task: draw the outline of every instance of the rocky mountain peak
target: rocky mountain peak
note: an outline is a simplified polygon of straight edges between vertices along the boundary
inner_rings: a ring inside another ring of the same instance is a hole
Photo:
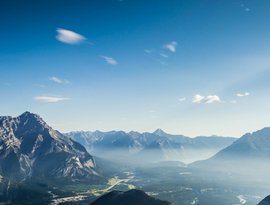
[[[28,112],[26,112],[16,118],[8,117],[1,117],[0,124],[0,175],[17,179],[15,180],[34,177],[65,178],[73,180],[84,179],[90,179],[97,174],[95,171],[95,163],[93,157],[87,152],[83,146],[50,127],[39,115]]]
[[[168,134],[161,129],[159,128],[152,133],[160,136],[162,136]]]

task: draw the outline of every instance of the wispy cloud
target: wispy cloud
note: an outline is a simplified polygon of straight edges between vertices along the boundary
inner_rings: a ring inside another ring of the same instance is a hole
[[[182,97],[177,99],[179,100],[177,101],[182,102],[186,100],[186,98],[184,97]]]
[[[200,103],[210,104],[214,103],[221,102],[220,98],[218,97],[220,96],[214,95],[203,96],[198,94],[194,96],[193,95],[192,101],[193,103],[202,104]]]
[[[107,64],[113,65],[117,65],[118,63],[114,58],[106,56],[101,56],[101,58],[103,58]]]
[[[49,76],[49,80],[56,83],[61,84],[68,84],[71,82],[69,80],[63,79],[60,78],[55,76],[51,76],[50,78]]]
[[[231,102],[230,100],[230,103],[235,104],[238,102],[236,100],[232,100]]]
[[[150,110],[147,112],[152,113],[156,113],[158,111],[154,110]]]
[[[165,48],[172,52],[176,52],[176,48],[178,44],[176,41],[173,41],[169,43],[164,45],[164,49]]]
[[[250,10],[251,9],[244,4],[239,5],[245,10],[243,11],[249,12]]]
[[[167,66],[169,64],[167,62],[160,60],[157,61],[162,65]]]
[[[148,54],[154,53],[153,52],[153,50],[149,49],[144,49],[144,52]]]
[[[238,97],[245,97],[250,95],[250,93],[248,92],[244,92],[246,93],[239,93],[235,95]]]
[[[46,86],[42,84],[34,84],[34,86],[41,88],[45,88]]]
[[[83,36],[77,33],[70,30],[65,29],[61,28],[56,29],[57,33],[56,39],[64,43],[71,44],[79,44],[87,40],[86,39],[84,36]]]
[[[34,97],[35,100],[39,102],[46,103],[54,103],[63,101],[68,100],[70,99],[68,98],[60,97],[44,96],[38,96]]]
[[[168,58],[169,56],[168,55],[164,53],[160,53],[160,56],[164,58]]]

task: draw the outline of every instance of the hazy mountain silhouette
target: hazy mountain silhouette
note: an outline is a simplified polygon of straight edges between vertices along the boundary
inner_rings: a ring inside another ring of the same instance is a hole
[[[270,158],[270,128],[264,128],[262,129],[252,133],[248,133],[244,135],[239,139],[234,142],[233,144],[222,150],[214,156],[214,159],[235,158],[243,159],[248,158],[262,158],[260,159],[266,158]]]
[[[215,171],[221,172],[229,174],[234,173],[238,174],[240,179],[241,178],[244,180],[250,180],[255,179],[265,180],[269,178],[268,170],[270,169],[270,166],[268,162],[270,158],[270,128],[264,128],[252,133],[247,133],[237,140],[231,145],[225,148],[209,159],[195,162],[189,166],[195,168],[202,171],[205,170],[210,172]]]
[[[171,161],[177,160],[181,161],[190,158],[208,158],[229,145],[231,145],[235,138],[227,137],[220,137],[216,136],[191,138],[183,135],[172,135],[167,133],[160,129],[158,129],[152,133],[146,132],[142,133],[131,131],[132,132],[117,131],[103,132],[99,131],[91,132],[72,132],[65,134],[68,136],[84,145],[92,154],[99,155],[101,152],[105,156],[111,157],[115,155],[117,156],[114,158],[132,157],[132,159],[142,161],[142,159],[149,162],[154,161]]]

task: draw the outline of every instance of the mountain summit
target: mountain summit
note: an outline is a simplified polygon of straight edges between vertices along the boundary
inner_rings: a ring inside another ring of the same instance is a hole
[[[160,136],[167,135],[167,133],[161,129],[159,128],[157,129],[152,133]]]
[[[95,163],[93,158],[85,149],[82,145],[66,137],[59,132],[53,129],[38,115],[28,112],[26,112],[17,117],[4,116],[0,117],[0,175],[16,180],[22,180],[35,177],[42,178],[56,179],[83,180],[92,179],[94,175],[98,175],[95,170]]]
[[[170,203],[166,201],[159,200],[149,196],[144,192],[140,190],[133,189],[125,192],[119,191],[113,191],[102,196],[92,203],[90,204],[93,205],[141,205],[170,205]]]

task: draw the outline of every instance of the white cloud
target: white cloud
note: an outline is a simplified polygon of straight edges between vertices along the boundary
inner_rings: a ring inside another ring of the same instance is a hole
[[[232,100],[231,102],[230,100],[230,103],[235,104],[238,102],[236,100]]]
[[[198,103],[198,104],[202,103],[205,98],[205,97],[198,94],[194,96],[193,95],[192,102],[194,103]]]
[[[205,97],[204,101],[206,101],[204,102],[208,104],[213,103],[220,102],[220,100],[219,96],[215,95],[210,95],[206,97]]]
[[[57,31],[57,37],[56,35],[57,40],[58,40],[64,43],[71,44],[79,44],[85,41],[86,39],[85,37],[79,34],[72,31],[60,28],[59,28],[55,31]]]
[[[178,44],[176,41],[171,41],[173,42],[164,45],[164,49],[165,48],[171,51],[172,52],[176,52],[176,48]]]
[[[113,65],[117,65],[118,63],[114,58],[106,56],[101,56],[105,61],[107,64]]]
[[[194,96],[193,95],[192,102],[195,103],[199,104],[203,103],[208,104],[216,103],[221,101],[219,97],[220,96],[214,95],[209,95],[205,97],[206,96],[202,96],[198,94]]]
[[[241,97],[245,97],[250,95],[250,93],[248,92],[244,92],[246,93],[240,93],[236,94],[236,96]]]
[[[186,100],[186,98],[184,97],[180,98],[178,98],[178,101],[182,102]]]
[[[49,76],[49,80],[59,84],[68,84],[71,82],[65,79],[61,79],[55,76],[51,76],[50,78]]]
[[[39,102],[46,103],[51,103],[60,102],[62,101],[69,100],[69,98],[58,97],[46,96],[36,96],[34,99]]]

